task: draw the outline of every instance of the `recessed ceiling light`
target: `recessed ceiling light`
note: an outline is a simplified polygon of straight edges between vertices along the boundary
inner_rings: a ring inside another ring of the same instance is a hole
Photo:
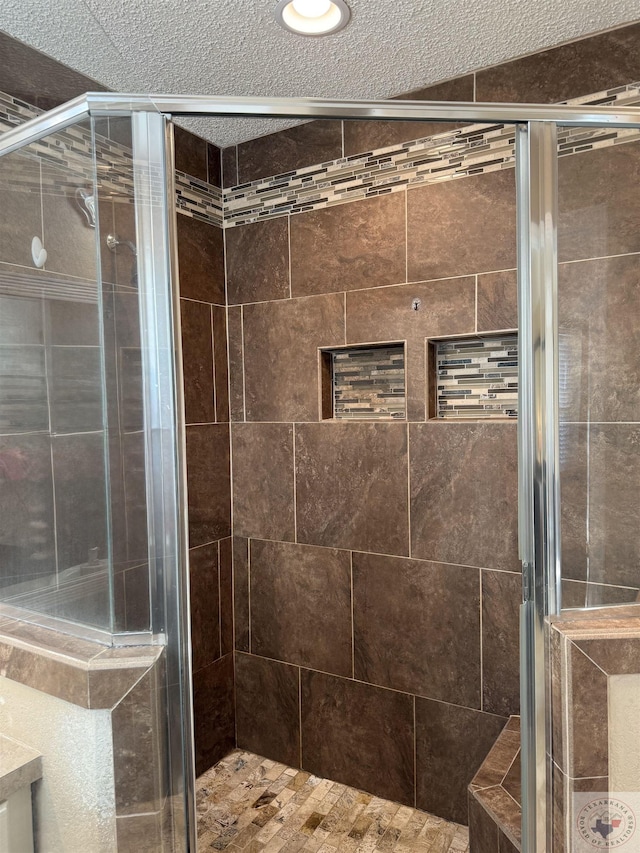
[[[350,11],[344,0],[279,0],[274,13],[277,22],[285,28],[295,33],[307,36],[317,36],[326,35],[337,31],[346,26],[350,18]]]

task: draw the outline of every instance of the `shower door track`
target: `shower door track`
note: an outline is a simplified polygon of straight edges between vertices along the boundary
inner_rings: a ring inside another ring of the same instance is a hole
[[[518,303],[521,352],[519,375],[518,459],[519,541],[523,580],[523,602],[521,610],[521,656],[522,776],[523,796],[522,853],[543,853],[548,849],[547,752],[549,748],[549,709],[545,644],[545,619],[560,610],[560,535],[559,510],[557,347],[556,297],[557,293],[557,126],[640,128],[640,107],[623,107],[400,101],[347,101],[307,99],[88,93],[0,135],[0,157],[88,117],[134,116],[134,136],[151,148],[165,145],[163,127],[149,113],[164,121],[177,116],[240,117],[390,121],[436,121],[514,125],[516,129],[516,167],[518,242]],[[175,257],[171,219],[165,208],[162,239]],[[150,292],[154,291],[152,264],[142,268]],[[180,624],[178,645],[185,645],[189,627]],[[173,603],[186,622],[188,604]],[[180,585],[173,585],[164,594],[180,597]],[[195,850],[194,826],[190,826],[190,849]],[[190,689],[185,689],[186,712],[190,712]],[[169,284],[176,273],[164,268]],[[158,220],[148,232],[158,234]],[[188,808],[192,803],[192,792],[187,793]]]

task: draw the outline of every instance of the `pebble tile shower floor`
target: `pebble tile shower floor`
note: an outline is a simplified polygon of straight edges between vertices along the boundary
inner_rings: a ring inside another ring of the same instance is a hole
[[[250,853],[296,853],[306,851],[317,853],[372,853],[378,851],[433,853],[469,853],[468,828],[308,773],[237,749],[197,779],[196,800],[198,819],[198,852],[222,850]]]

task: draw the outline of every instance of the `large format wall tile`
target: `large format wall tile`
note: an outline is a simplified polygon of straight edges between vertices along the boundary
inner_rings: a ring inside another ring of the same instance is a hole
[[[229,304],[265,301],[273,299],[286,298],[290,295],[289,284],[289,217],[285,217],[232,228],[225,231],[227,290]]]
[[[416,281],[508,269],[516,267],[516,245],[515,174],[513,170],[505,170],[461,179],[435,183],[411,190],[407,196],[407,275],[409,281]]]
[[[396,193],[297,215],[291,219],[291,288],[294,296],[340,291],[394,284],[406,281],[405,193]]]
[[[289,300],[244,306],[244,365],[246,412],[246,420],[279,421],[316,421],[320,417],[318,385],[319,361],[318,348],[335,346],[344,343],[344,300],[341,293],[319,297]]]
[[[194,673],[193,681],[194,730],[196,775],[200,775],[227,754],[235,745],[234,675],[233,656],[229,654]]]
[[[640,481],[640,424],[601,424],[590,426],[589,472],[589,581],[623,586],[638,586],[638,563],[640,556],[640,527],[638,523],[638,485]]]
[[[208,180],[207,157],[207,142],[182,128],[178,125],[174,125],[175,163],[175,169],[204,181]]]
[[[344,157],[398,144],[404,142],[442,133],[461,125],[442,122],[369,121],[344,121]],[[398,96],[398,100],[451,101],[463,101],[472,102],[474,98],[474,75],[464,76]]]
[[[565,423],[561,421],[559,428],[560,450],[559,454],[561,499],[560,512],[561,528],[562,578],[586,581],[588,562],[588,458],[589,426],[585,424]]]
[[[636,24],[523,57],[476,73],[476,100],[503,103],[553,103],[604,90],[640,79],[640,25]]]
[[[3,186],[0,195],[0,262],[33,267],[31,252],[31,241],[34,236],[42,236],[41,198],[39,193],[29,193],[10,190]],[[7,179],[6,172],[18,168],[14,154],[3,157],[0,163],[0,181],[3,185]]]
[[[426,343],[426,337],[473,333],[475,329],[475,277],[471,277],[357,291],[346,294],[346,322],[347,344],[396,340],[405,342],[407,410],[409,420],[425,420]],[[413,309],[414,299],[421,299],[419,311]]]
[[[449,704],[418,698],[416,702],[416,807],[466,825],[468,819],[467,806],[467,787],[497,738],[506,722],[505,718]]]
[[[243,325],[242,314],[243,310],[241,306],[227,308],[228,328],[229,396],[230,417],[231,421],[243,421],[245,416],[244,405],[244,372],[243,349]]]
[[[229,376],[226,309],[216,306],[212,306],[214,346],[215,399],[216,409],[216,422],[228,422],[230,418],[229,397]]]
[[[517,540],[517,452],[515,423],[446,423],[410,424],[411,514],[412,556],[433,561],[519,571]]]
[[[224,266],[224,240],[222,230],[200,220],[181,214],[177,214],[178,257],[180,286],[180,296],[220,305],[225,305]]]
[[[302,751],[304,768],[311,772],[407,805],[414,805],[414,766],[413,699],[408,695],[304,669],[301,675]]]
[[[560,261],[602,257],[640,250],[640,237],[637,226],[640,215],[640,202],[634,190],[640,171],[640,143],[636,142],[584,152],[577,156],[560,157],[558,164],[558,253]]]
[[[560,417],[566,421],[640,421],[640,302],[638,295],[640,284],[640,256],[631,256],[562,264],[559,268],[559,302],[560,368],[563,379]]]
[[[182,345],[186,423],[212,423],[215,419],[214,392],[214,373],[211,308],[209,304],[181,299],[181,318]]]
[[[517,292],[517,274],[515,269],[508,271],[479,275],[477,285],[477,328],[478,332],[495,330],[514,329],[518,327]]]
[[[97,279],[97,260],[96,229],[88,227],[73,195],[53,195],[46,193],[42,195],[43,203],[43,243],[47,252],[46,268],[50,270],[91,280]]]
[[[572,643],[569,647],[570,683],[563,688],[567,690],[569,737],[567,774],[575,778],[584,777],[605,776],[609,773],[608,726],[608,698],[607,675],[597,665]]]
[[[305,543],[357,550],[408,555],[407,468],[407,429],[405,424],[397,423],[332,422],[321,424],[302,424],[296,427],[296,487],[298,540]]]
[[[229,427],[226,423],[209,425],[187,426],[186,433],[187,478],[190,547],[196,547],[231,535],[230,460],[229,453]]]
[[[451,567],[420,561],[366,554],[353,554],[353,565],[355,677],[360,680],[461,705],[480,708],[480,592],[479,571],[471,568]]]
[[[238,183],[246,183],[265,177],[273,176],[342,157],[342,122],[332,120],[317,120],[238,144],[237,151]]]
[[[232,424],[234,535],[241,536],[293,541],[295,537],[293,430],[293,424]]]
[[[341,675],[352,676],[351,603],[351,574],[349,553],[328,548],[252,540],[250,544],[251,588],[251,653]]]
[[[235,650],[240,651],[250,652],[249,637],[249,555],[248,551],[249,545],[247,538],[233,536],[233,564],[232,568],[233,576]]]
[[[237,743],[239,748],[247,749],[277,761],[296,767],[300,765],[299,680],[299,668],[282,663],[236,652],[236,693]]]
[[[519,713],[520,674],[519,669],[519,616],[522,599],[522,578],[520,574],[486,570],[482,573],[482,665],[483,711],[505,716]]]
[[[219,586],[218,543],[214,543],[189,550],[191,622],[192,668],[194,672],[211,663],[220,656],[219,605]]]

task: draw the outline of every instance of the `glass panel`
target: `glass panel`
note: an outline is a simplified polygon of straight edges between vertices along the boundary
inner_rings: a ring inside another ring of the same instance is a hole
[[[111,631],[111,593],[109,523],[107,506],[108,478],[105,463],[105,423],[100,291],[97,270],[93,146],[91,128],[87,121],[0,159],[0,426],[0,600],[14,606]]]
[[[559,395],[563,604],[565,608],[635,603],[640,589],[640,298],[640,202],[633,176],[637,176],[640,162],[640,130],[561,128],[559,132],[559,214],[558,233]]]

